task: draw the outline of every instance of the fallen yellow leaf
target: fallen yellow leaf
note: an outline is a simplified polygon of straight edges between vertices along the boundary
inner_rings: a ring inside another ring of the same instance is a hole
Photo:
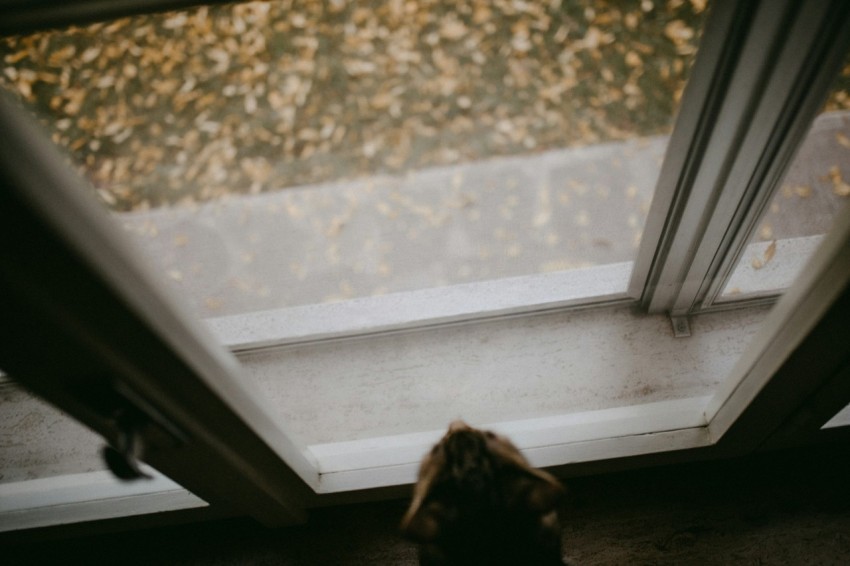
[[[833,192],[838,196],[847,197],[845,196],[850,196],[850,186],[843,179],[840,169],[837,165],[833,165],[829,171],[829,177],[833,184]]]
[[[680,45],[685,43],[694,37],[694,30],[686,25],[684,21],[680,20],[673,20],[666,25],[664,29],[664,35],[676,45]]]
[[[812,190],[811,186],[807,185],[800,185],[793,188],[794,192],[801,198],[808,198],[812,195]]]
[[[765,264],[771,261],[775,255],[777,246],[777,241],[773,240],[769,246],[766,249],[764,253],[764,264]]]
[[[838,165],[833,165],[829,170],[828,174],[828,178],[832,180],[833,184],[841,181],[841,173]]]
[[[634,51],[628,51],[625,56],[625,62],[627,66],[632,67],[637,67],[641,65],[642,61],[639,55]]]

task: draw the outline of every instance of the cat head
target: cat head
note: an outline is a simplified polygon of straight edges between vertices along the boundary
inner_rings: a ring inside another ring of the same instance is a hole
[[[402,521],[402,532],[410,539],[420,543],[431,543],[458,529],[463,523],[497,521],[501,516],[542,525],[547,522],[557,524],[555,510],[564,492],[559,482],[550,474],[533,468],[509,440],[492,432],[473,428],[461,421],[455,421],[444,436],[423,459],[411,504]]]

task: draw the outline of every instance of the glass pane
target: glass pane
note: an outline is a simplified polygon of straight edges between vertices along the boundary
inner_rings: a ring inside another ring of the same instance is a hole
[[[801,270],[831,226],[834,218],[850,198],[850,59],[849,57],[830,93],[827,103],[813,124],[782,183],[773,197],[768,210],[727,283],[719,299],[728,301],[753,296],[775,294],[787,288]]]
[[[92,192],[142,245],[160,272],[204,318],[469,282],[630,261],[635,255],[677,104],[691,66],[705,10],[705,0],[618,3],[589,1],[509,2],[392,1],[376,8],[370,2],[254,2],[139,17],[0,40],[1,82],[44,120],[55,140],[91,182]]]

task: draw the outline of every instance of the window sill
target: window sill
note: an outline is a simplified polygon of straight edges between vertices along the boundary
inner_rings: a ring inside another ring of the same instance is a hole
[[[498,422],[486,427],[512,439],[534,466],[543,467],[635,455],[711,445],[703,411],[711,396],[706,396],[620,407],[509,422]],[[318,463],[320,478],[318,493],[330,493],[414,483],[421,458],[446,431],[436,430],[427,432],[314,445],[308,448]]]
[[[147,468],[153,479],[130,484],[117,480],[110,472],[100,471],[51,477],[0,484],[0,532],[12,531],[86,521],[107,519],[189,509],[208,506],[205,502],[154,470]]]
[[[245,379],[258,389],[289,434],[300,443],[317,463],[319,494],[411,483],[422,455],[453,418],[507,432],[538,466],[546,466],[699,446],[709,443],[703,409],[719,384],[725,380],[767,313],[763,307],[704,314],[693,320],[691,338],[674,339],[668,317],[661,315],[641,316],[628,307],[558,312],[484,321],[453,327],[427,328],[414,333],[389,334],[348,341],[327,341],[240,353]]]
[[[381,334],[355,340],[327,340],[240,352],[244,379],[262,393],[268,409],[317,464],[317,494],[322,494],[412,483],[422,455],[452,419],[460,417],[475,425],[492,427],[511,436],[536,466],[550,466],[710,445],[704,407],[757,330],[768,309],[759,307],[705,314],[693,319],[691,338],[675,339],[666,315],[638,315],[629,307],[621,307],[548,312],[403,333]],[[61,516],[61,523],[126,515],[123,497],[112,497],[107,489],[94,508],[80,500],[78,510]],[[137,494],[133,504],[147,512],[170,510],[169,487]],[[43,487],[46,500],[71,476],[62,475],[39,484],[26,481],[0,484],[2,490]],[[31,526],[51,525],[50,503],[33,510]],[[91,443],[67,446],[65,458],[90,459]],[[0,455],[9,471],[27,464],[4,457],[9,448],[0,447]],[[18,477],[38,477],[38,470],[18,470]],[[49,440],[35,423],[32,437]],[[0,521],[21,511],[0,512]],[[2,419],[2,426],[13,426],[9,419]]]
[[[452,323],[482,320],[512,315],[579,307],[586,307],[631,301],[626,292],[632,268],[632,261],[553,273],[508,278],[356,299],[342,302],[261,311],[223,317],[205,319],[218,341],[237,353],[273,347],[447,325]]]

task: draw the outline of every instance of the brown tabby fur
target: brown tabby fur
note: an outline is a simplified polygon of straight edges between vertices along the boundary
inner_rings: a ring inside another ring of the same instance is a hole
[[[491,432],[475,429],[457,420],[422,462],[411,505],[402,521],[402,533],[420,545],[420,564],[425,566],[446,565],[505,565],[526,566],[561,565],[560,532],[556,510],[564,490],[554,477],[531,466],[510,441]]]

